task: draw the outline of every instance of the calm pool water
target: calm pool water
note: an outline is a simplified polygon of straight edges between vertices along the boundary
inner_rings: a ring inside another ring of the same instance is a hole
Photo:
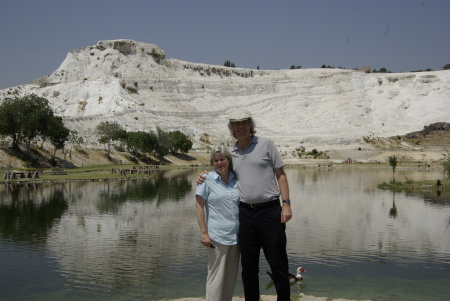
[[[206,251],[200,244],[200,236],[194,208],[195,181],[198,171],[180,169],[155,173],[141,180],[0,186],[0,300],[155,300],[203,296],[206,276]],[[288,250],[292,272],[300,265],[307,269],[303,282],[292,285],[292,292],[337,298],[384,300],[447,300],[450,295],[450,197],[447,193],[405,194],[376,189],[377,184],[390,181],[392,177],[391,169],[305,168],[287,168],[286,172],[289,180],[294,217],[288,224]],[[444,177],[442,169],[420,170],[400,170],[396,171],[396,180],[438,179]],[[262,256],[260,282],[262,294],[276,294],[265,272],[268,268]],[[234,295],[243,295],[240,278]]]

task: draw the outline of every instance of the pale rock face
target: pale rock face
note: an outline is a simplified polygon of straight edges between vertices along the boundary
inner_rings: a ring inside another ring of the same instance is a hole
[[[363,137],[387,137],[417,131],[434,122],[450,122],[450,71],[380,74],[341,69],[303,69],[270,71],[266,70],[254,70],[193,63],[165,58],[165,53],[155,45],[128,40],[99,41],[95,46],[76,49],[70,52],[57,70],[48,76],[38,79],[29,84],[0,90],[0,98],[35,93],[48,99],[56,114],[63,117],[67,127],[78,132],[90,146],[96,147],[95,127],[102,121],[118,122],[128,131],[140,131],[155,130],[157,126],[167,131],[180,130],[195,140],[194,147],[201,148],[206,136],[212,144],[230,144],[232,140],[227,125],[227,117],[234,108],[243,107],[252,112],[256,124],[257,135],[271,137],[280,149],[293,150],[299,147],[323,149],[354,149],[358,147],[371,148],[363,142]]]

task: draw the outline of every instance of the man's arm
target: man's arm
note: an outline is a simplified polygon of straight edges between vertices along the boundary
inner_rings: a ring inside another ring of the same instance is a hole
[[[198,175],[197,180],[197,184],[201,184],[206,181],[206,174],[209,173],[205,170],[203,171]]]
[[[283,167],[276,169],[275,172],[277,179],[279,187],[282,200],[286,200],[290,198],[289,195],[289,187],[287,178],[285,173]],[[282,224],[287,222],[292,218],[292,214],[291,205],[287,203],[283,202],[282,207],[281,220]]]

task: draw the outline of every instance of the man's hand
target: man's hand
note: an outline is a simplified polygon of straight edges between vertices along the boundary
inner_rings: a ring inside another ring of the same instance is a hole
[[[206,179],[205,173],[206,175],[207,173],[207,171],[205,170],[201,172],[198,176],[197,180],[197,184],[202,184]]]
[[[281,217],[281,222],[283,223],[287,223],[292,217],[292,213],[291,206],[288,204],[284,203],[282,208]]]

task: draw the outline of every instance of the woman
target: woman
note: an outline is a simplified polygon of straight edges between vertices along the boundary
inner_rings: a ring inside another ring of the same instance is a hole
[[[238,272],[240,252],[237,242],[237,237],[239,225],[238,212],[239,214],[239,191],[237,186],[235,174],[232,170],[231,154],[225,146],[215,146],[212,151],[210,159],[214,169],[206,175],[206,181],[196,187],[196,209],[197,217],[201,232],[201,243],[207,248],[208,258],[208,273],[206,285],[206,300],[211,301],[231,301],[232,299]]]

